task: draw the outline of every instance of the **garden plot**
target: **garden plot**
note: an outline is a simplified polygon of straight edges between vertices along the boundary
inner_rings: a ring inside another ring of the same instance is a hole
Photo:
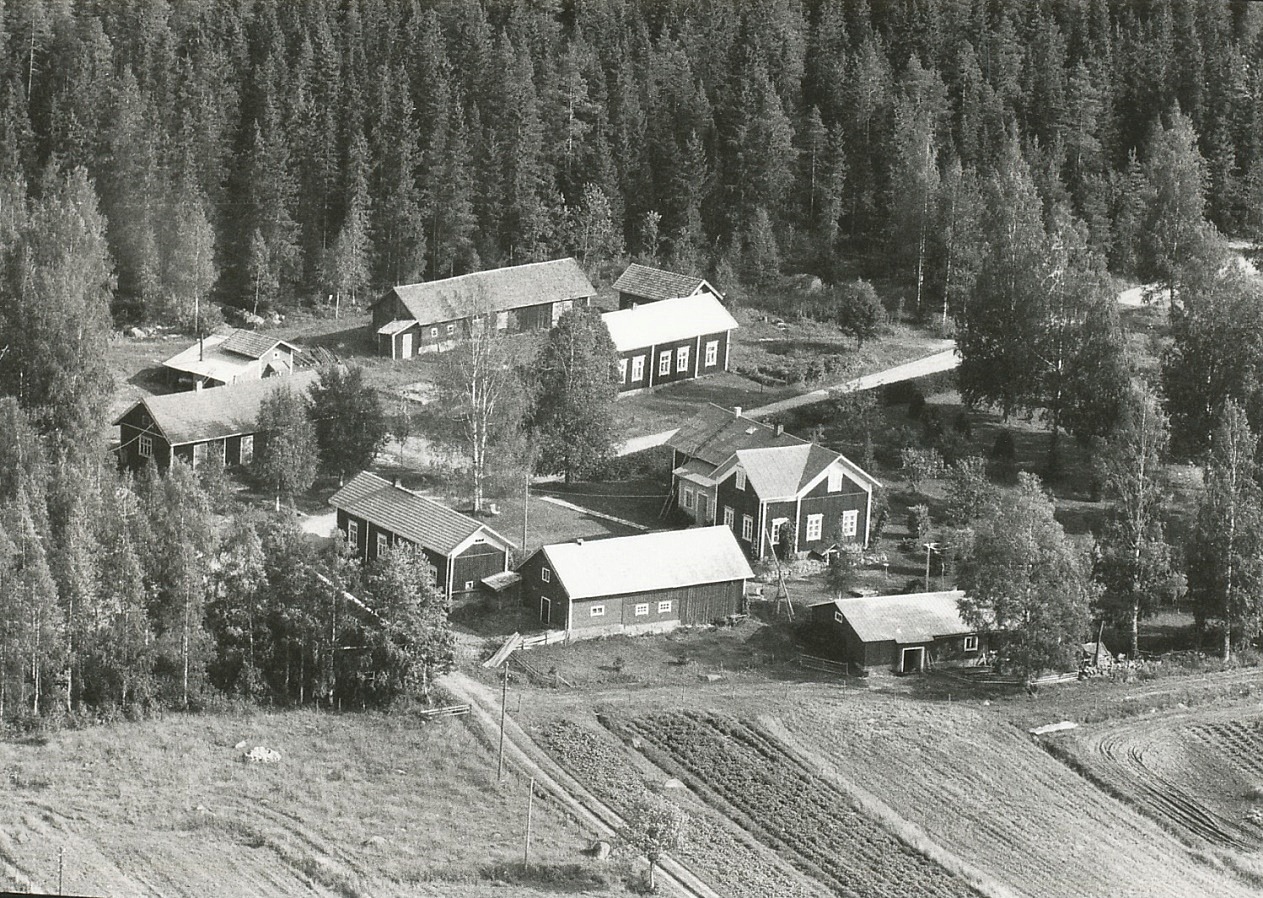
[[[820,767],[861,786],[938,844],[1017,895],[1052,898],[1075,895],[1185,898],[1190,895],[1258,895],[1229,869],[1205,863],[1206,853],[1191,850],[1157,825],[1101,791],[1045,752],[1026,733],[1006,723],[1001,710],[954,704],[902,703],[852,699],[844,703],[809,702],[781,711],[783,724]]]
[[[811,771],[758,726],[728,717],[690,712],[650,714],[621,721],[617,727],[649,744],[647,756],[669,771],[674,771],[696,787],[703,798],[799,869],[839,895],[869,898],[914,894],[934,898],[955,898],[982,894],[969,883],[922,854],[866,815],[849,795]]]
[[[1096,729],[1059,745],[1075,764],[1106,789],[1133,804],[1196,848],[1225,849],[1247,854],[1263,849],[1263,718],[1255,708],[1243,718],[1241,711],[1218,709],[1138,720]]]

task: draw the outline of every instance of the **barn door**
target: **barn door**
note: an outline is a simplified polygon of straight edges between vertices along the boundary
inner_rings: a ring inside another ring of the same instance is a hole
[[[916,647],[906,648],[902,649],[900,672],[905,673],[920,672],[924,667],[924,661],[925,649],[922,645]]]
[[[412,333],[408,332],[403,334],[401,338],[401,348],[400,357],[404,359],[412,358],[412,343],[413,337]]]

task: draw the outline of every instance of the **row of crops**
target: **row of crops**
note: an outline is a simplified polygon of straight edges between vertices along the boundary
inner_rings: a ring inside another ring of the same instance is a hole
[[[638,737],[651,760],[689,782],[708,801],[803,872],[829,887],[835,894],[860,898],[903,898],[911,894],[936,898],[979,895],[968,883],[911,848],[863,813],[845,793],[807,768],[757,725],[725,716],[693,712],[670,712],[643,716],[617,723],[616,728],[629,737]]]
[[[770,895],[787,898],[822,898],[826,893],[804,881],[794,871],[749,837],[727,826],[701,808],[691,808],[688,843],[684,849],[676,853],[679,859],[720,893],[733,898],[765,898]],[[630,760],[608,734],[568,720],[552,720],[532,732],[536,742],[599,799],[621,814],[646,786],[630,765]]]
[[[1234,764],[1247,771],[1255,777],[1263,779],[1263,728],[1257,720],[1195,725],[1188,728],[1189,732],[1201,743],[1220,752]]]

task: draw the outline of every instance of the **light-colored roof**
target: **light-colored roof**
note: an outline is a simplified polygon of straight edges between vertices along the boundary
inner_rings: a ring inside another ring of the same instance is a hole
[[[394,287],[393,292],[416,321],[426,325],[546,303],[592,297],[597,292],[574,257],[478,272],[436,281]]]
[[[816,444],[801,444],[737,450],[731,458],[714,472],[714,480],[725,480],[736,466],[741,466],[754,490],[762,501],[773,501],[793,498],[811,487],[831,467],[840,468],[865,491],[879,485],[877,481],[841,454]]]
[[[690,296],[704,288],[709,292],[722,298],[721,294],[703,278],[663,270],[635,263],[631,263],[614,283],[613,287],[616,291],[652,301]]]
[[[369,472],[359,472],[328,500],[331,506],[376,524],[417,545],[447,556],[468,539],[481,531],[491,535],[500,543],[511,548],[514,544],[484,524],[436,501],[394,484]]]
[[[279,339],[240,330],[236,330],[225,333],[211,334],[163,362],[164,367],[220,381],[228,385],[244,374],[257,377],[259,359],[278,344],[294,349],[293,345]]]
[[[785,432],[778,434],[773,427],[747,417],[735,415],[734,410],[712,404],[705,407],[687,421],[668,439],[666,444],[692,459],[698,459],[710,465],[712,470],[730,459],[737,449],[771,446],[786,446],[804,444],[804,440]]]
[[[394,335],[416,324],[416,319],[395,319],[377,329],[377,333],[385,335]]]
[[[286,387],[301,395],[316,379],[317,371],[305,371],[289,376],[247,381],[222,387],[147,397],[132,406],[113,422],[116,426],[138,406],[143,405],[169,444],[176,446],[256,432],[259,413],[263,401],[277,389]]]
[[[617,350],[623,352],[688,338],[729,331],[738,327],[737,322],[715,297],[709,294],[663,300],[634,308],[609,312],[602,315]]]
[[[965,596],[961,590],[837,600],[830,603],[843,615],[860,640],[867,643],[893,641],[899,644],[910,644],[928,642],[936,638],[971,634],[977,631],[964,622],[959,613],[958,601]]]
[[[676,531],[664,531],[614,538],[547,545],[541,549],[553,570],[572,600],[674,588],[751,578],[753,574],[746,556],[728,527],[720,525]]]

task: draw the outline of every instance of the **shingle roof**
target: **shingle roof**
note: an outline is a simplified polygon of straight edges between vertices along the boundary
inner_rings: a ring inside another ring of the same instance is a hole
[[[902,644],[929,642],[935,638],[975,633],[976,629],[965,623],[959,614],[958,601],[965,596],[962,590],[838,600],[830,603],[841,613],[860,639],[865,643],[891,641]]]
[[[606,539],[548,545],[541,549],[572,600],[745,579],[753,577],[748,560],[728,527],[720,525],[677,531],[663,531]]]
[[[574,258],[562,259],[472,273],[442,280],[394,287],[393,292],[417,321],[424,325],[467,318],[473,315],[504,311],[549,302],[572,300],[594,296],[597,291]]]
[[[294,349],[293,345],[278,338],[243,329],[235,329],[220,346],[221,351],[229,352],[255,359],[259,359],[279,344]]]
[[[624,352],[678,340],[729,331],[738,327],[737,322],[715,297],[708,294],[668,299],[628,309],[603,313],[602,318],[618,351]]]
[[[288,376],[274,377],[207,389],[147,397],[132,406],[114,422],[116,426],[139,405],[143,405],[167,441],[174,446],[256,432],[258,415],[264,399],[277,389],[287,387],[297,393],[303,393],[316,379],[317,371],[305,371]]]
[[[328,500],[331,506],[376,524],[420,546],[445,555],[449,554],[467,539],[483,530],[508,547],[514,544],[484,524],[429,498],[407,490],[369,472],[359,472]]]
[[[787,433],[777,434],[774,427],[746,417],[738,417],[733,410],[710,404],[681,426],[666,444],[689,457],[699,459],[715,468],[727,461],[736,450],[776,446],[804,445],[806,441]]]
[[[652,301],[690,296],[704,286],[713,294],[720,295],[705,279],[667,271],[632,262],[616,281],[613,286],[616,291]]]
[[[761,501],[770,501],[791,498],[801,492],[833,465],[837,464],[861,486],[879,486],[877,481],[841,454],[816,444],[795,445],[740,449],[713,473],[714,479],[723,480],[739,463]]]

